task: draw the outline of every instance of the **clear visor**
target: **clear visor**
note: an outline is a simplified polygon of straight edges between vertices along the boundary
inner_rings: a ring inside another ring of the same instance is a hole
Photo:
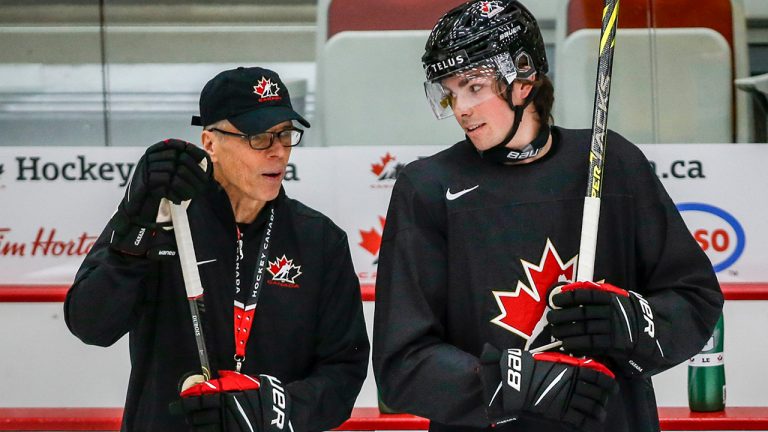
[[[506,87],[503,83],[510,84],[516,79],[533,79],[532,74],[526,72],[533,68],[518,69],[513,62],[509,54],[505,53],[498,56],[476,63],[471,66],[424,83],[426,97],[435,116],[439,119],[443,119],[453,116],[453,109],[465,110],[474,107],[487,101],[492,98],[501,96]],[[530,60],[524,52],[525,59],[519,60]]]
[[[501,86],[497,79],[496,69],[484,68],[472,68],[467,70],[461,71],[435,82],[425,82],[425,92],[433,112],[438,119],[443,119],[453,115],[453,109],[462,110],[469,109],[501,94]]]

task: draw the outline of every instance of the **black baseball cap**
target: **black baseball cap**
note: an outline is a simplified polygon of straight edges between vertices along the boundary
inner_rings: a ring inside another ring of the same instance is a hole
[[[260,133],[284,121],[295,120],[306,127],[310,127],[309,122],[293,110],[287,88],[274,71],[257,67],[240,67],[221,72],[208,82],[201,92],[199,106],[201,116],[193,116],[191,124],[197,126],[206,126],[227,118],[239,131],[249,135]]]

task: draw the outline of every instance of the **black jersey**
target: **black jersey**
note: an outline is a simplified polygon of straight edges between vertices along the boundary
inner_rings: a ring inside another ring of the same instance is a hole
[[[287,197],[282,190],[275,202],[275,217],[265,279],[257,305],[242,371],[249,375],[270,374],[285,383],[292,400],[291,421],[296,431],[320,431],[336,427],[348,418],[367,372],[369,346],[362,310],[359,282],[353,269],[346,234],[325,216]],[[184,416],[171,416],[167,405],[180,396],[178,386],[183,374],[200,370],[188,303],[178,259],[155,261],[118,254],[107,247],[111,229],[107,228],[83,262],[65,302],[65,317],[70,330],[87,344],[110,346],[127,332],[130,336],[131,372],[122,426],[123,431],[188,431]],[[235,369],[234,354],[233,306],[235,295],[235,262],[238,234],[230,202],[222,189],[214,184],[205,195],[192,201],[188,211],[204,293],[205,307],[202,320],[212,371]],[[242,285],[249,287],[268,212],[263,210],[243,235]]]
[[[468,140],[437,154],[410,164],[400,174],[393,191],[382,241],[377,279],[374,336],[374,371],[385,402],[394,408],[432,419],[430,430],[470,430],[490,425],[484,410],[478,358],[485,342],[502,349],[524,347],[545,308],[544,293],[554,282],[574,279],[578,251],[588,163],[590,132],[553,127],[553,148],[542,158],[529,164],[503,165],[483,159]],[[663,353],[636,378],[618,376],[621,392],[608,403],[607,431],[658,431],[658,416],[650,376],[684,361],[702,348],[719,316],[723,299],[710,262],[692,237],[674,205],[640,150],[617,134],[609,132],[594,278],[642,294],[651,304],[655,314],[656,334]],[[524,418],[493,429],[497,431],[566,431],[565,427]]]

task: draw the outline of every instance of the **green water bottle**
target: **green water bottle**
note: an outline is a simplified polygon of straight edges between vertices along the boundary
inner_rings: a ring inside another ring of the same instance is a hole
[[[726,389],[724,363],[724,327],[723,316],[721,315],[710,338],[699,354],[690,359],[688,365],[688,397],[690,410],[704,412],[721,411],[725,409]]]

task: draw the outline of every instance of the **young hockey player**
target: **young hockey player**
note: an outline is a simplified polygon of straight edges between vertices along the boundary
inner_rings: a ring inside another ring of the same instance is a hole
[[[609,132],[595,268],[595,283],[567,283],[575,279],[589,154],[590,130],[568,130],[552,125],[553,90],[543,40],[534,16],[516,0],[471,1],[446,13],[431,31],[423,58],[428,99],[438,119],[453,116],[466,133],[465,139],[435,155],[409,164],[398,177],[391,199],[381,247],[376,290],[373,367],[383,400],[389,407],[431,419],[431,431],[659,431],[659,424],[651,376],[686,360],[703,346],[720,315],[723,299],[710,262],[692,237],[672,202],[639,149],[616,133]],[[552,342],[552,337],[563,342],[563,350],[532,354],[529,350]],[[538,330],[543,317],[550,323]],[[549,302],[554,311],[543,314]]]
[[[202,149],[178,140],[167,140],[149,147],[139,162],[119,208],[81,266],[65,302],[65,317],[70,330],[86,343],[109,346],[129,332],[132,367],[122,426],[123,431],[285,431],[322,431],[336,427],[348,418],[367,372],[369,345],[364,324],[358,279],[352,265],[346,234],[325,216],[286,196],[282,184],[292,147],[300,143],[303,131],[293,126],[293,120],[308,128],[309,123],[292,109],[287,89],[276,73],[262,68],[240,68],[220,73],[206,84],[200,99],[200,117],[192,122],[203,127]],[[204,293],[204,308],[201,319],[214,377],[208,381],[178,388],[188,372],[201,371],[190,312],[172,231],[157,220],[161,197],[176,202],[191,199],[188,212]],[[207,170],[201,169],[200,162],[207,161]],[[168,412],[171,403],[177,415]]]

